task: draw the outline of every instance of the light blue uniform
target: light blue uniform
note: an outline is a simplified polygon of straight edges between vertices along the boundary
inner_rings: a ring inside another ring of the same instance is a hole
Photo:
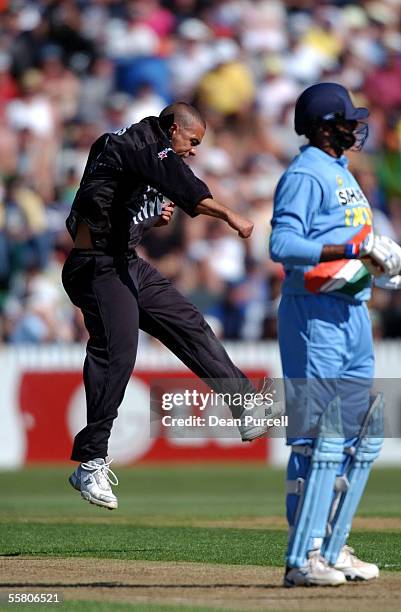
[[[371,276],[358,260],[347,260],[319,263],[323,244],[342,244],[361,241],[372,229],[372,216],[369,204],[357,182],[347,168],[348,162],[345,156],[337,159],[312,146],[305,146],[291,164],[280,180],[275,195],[270,251],[272,259],[284,265],[286,275],[282,288],[282,298],[279,310],[279,340],[284,376],[290,378],[372,378],[374,364],[371,326],[366,306],[371,294]]]
[[[327,262],[318,266],[323,244],[343,244],[353,242],[361,242],[372,229],[372,215],[369,203],[357,182],[348,169],[348,159],[344,156],[337,159],[312,146],[301,147],[301,152],[293,161],[280,180],[276,190],[270,242],[270,253],[273,260],[284,264],[286,276],[282,289],[283,295],[313,295],[318,291],[329,292],[330,296],[356,303],[369,300],[371,292],[371,277],[364,268],[348,278],[344,286],[331,289],[325,286],[324,280],[329,281],[333,279],[332,270],[340,270],[354,261]]]
[[[305,146],[290,165],[278,184],[275,196],[270,251],[272,259],[284,264],[285,274],[278,316],[278,333],[284,379],[286,379],[287,411],[289,416],[288,445],[313,444],[312,433],[328,403],[336,392],[341,396],[346,445],[351,445],[356,436],[356,425],[368,410],[370,385],[374,369],[373,347],[371,325],[366,305],[371,293],[371,276],[358,260],[347,260],[319,263],[323,244],[360,243],[372,231],[372,216],[370,206],[359,185],[348,169],[348,162],[345,156],[337,159],[312,146]],[[288,479],[306,478],[311,458],[292,452],[288,467]],[[287,497],[287,516],[290,526],[294,525],[298,497],[290,493]],[[323,537],[327,518],[322,515],[313,533],[313,537]],[[311,387],[306,385],[305,380],[315,380]]]

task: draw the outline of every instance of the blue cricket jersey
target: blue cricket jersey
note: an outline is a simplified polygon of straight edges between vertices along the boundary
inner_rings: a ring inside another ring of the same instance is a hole
[[[307,295],[323,293],[354,302],[360,302],[369,299],[371,294],[371,276],[361,261],[354,259],[319,263],[323,244],[360,243],[372,230],[372,212],[368,201],[354,177],[348,169],[348,161],[346,157],[334,158],[318,148],[308,145],[301,148],[301,152],[292,162],[280,180],[275,193],[270,244],[270,255],[273,260],[284,264],[285,278],[282,289],[283,295]]]

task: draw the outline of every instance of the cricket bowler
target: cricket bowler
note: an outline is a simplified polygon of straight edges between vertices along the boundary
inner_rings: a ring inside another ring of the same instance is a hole
[[[148,117],[115,133],[107,133],[99,137],[92,146],[80,185],[67,220],[67,228],[75,244],[64,264],[62,276],[64,287],[71,300],[82,312],[89,335],[83,373],[87,407],[87,425],[75,436],[71,459],[80,463],[68,480],[87,502],[110,509],[116,509],[119,504],[111,486],[119,483],[107,460],[108,443],[113,423],[135,364],[139,328],[161,341],[196,375],[209,381],[215,391],[245,395],[256,392],[253,385],[233,363],[200,312],[165,278],[150,264],[137,255],[136,249],[144,233],[168,222],[173,214],[173,205],[164,203],[164,195],[191,217],[203,214],[223,220],[244,239],[250,236],[254,223],[213,199],[205,183],[195,176],[183,159],[194,155],[203,138],[206,125],[198,110],[185,103],[175,103],[165,108],[158,117]],[[263,406],[256,407],[254,412],[230,405],[233,416],[239,418],[239,431],[243,441],[250,441],[265,434],[269,426],[244,422],[245,415],[253,414],[257,417],[266,415]]]

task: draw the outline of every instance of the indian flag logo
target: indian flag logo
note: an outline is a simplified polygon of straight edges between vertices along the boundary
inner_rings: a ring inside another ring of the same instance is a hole
[[[357,259],[344,259],[336,261],[322,262],[304,274],[305,284],[306,289],[313,293],[326,293],[336,291],[351,295],[355,295],[363,289],[369,286],[371,279],[371,275],[367,269],[361,261]],[[364,226],[362,230],[355,235],[350,242],[352,244],[360,243],[371,231],[371,226]]]

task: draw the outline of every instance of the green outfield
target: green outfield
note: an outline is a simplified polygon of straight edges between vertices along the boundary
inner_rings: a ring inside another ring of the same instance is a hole
[[[0,587],[15,591],[24,584],[36,588],[64,591],[66,601],[54,609],[89,610],[191,610],[237,609],[249,610],[244,597],[230,599],[230,588],[238,593],[247,586],[241,574],[249,576],[258,597],[263,593],[263,575],[273,588],[282,567],[286,540],[284,513],[284,475],[282,471],[256,465],[204,465],[185,467],[143,466],[116,470],[120,479],[118,490],[120,509],[110,512],[85,503],[66,481],[71,467],[51,468],[32,468],[21,471],[0,473],[1,506],[0,511]],[[401,569],[401,469],[376,469],[372,474],[350,541],[360,556],[379,565],[387,580],[398,576]],[[210,581],[210,575],[217,577],[215,593],[210,597],[203,594]],[[225,596],[220,599],[214,594],[223,588]],[[101,592],[103,601],[91,602]],[[227,579],[234,574],[236,578],[235,585]],[[180,585],[184,596],[179,597],[176,592]],[[107,574],[107,558],[113,576]],[[288,609],[281,600],[278,609]],[[119,587],[126,597],[118,598]]]

